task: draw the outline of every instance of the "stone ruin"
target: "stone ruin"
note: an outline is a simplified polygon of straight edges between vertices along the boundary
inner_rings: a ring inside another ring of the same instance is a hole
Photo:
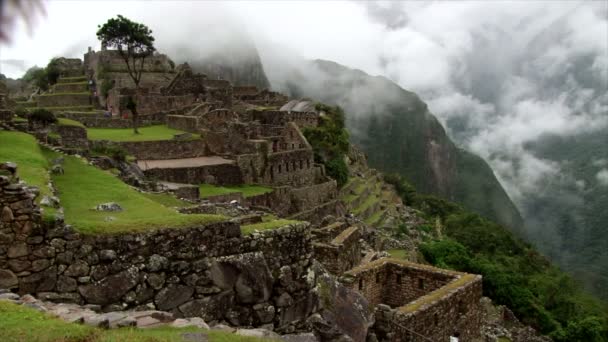
[[[51,224],[41,221],[40,208],[34,203],[35,193],[14,178],[0,175],[0,288],[11,289],[20,294],[31,294],[44,301],[89,304],[103,311],[113,311],[129,309],[169,311],[175,317],[201,317],[208,322],[226,321],[235,326],[259,326],[272,323],[278,329],[287,328],[294,322],[305,319],[315,310],[316,300],[311,281],[307,279],[312,259],[311,236],[306,222],[254,235],[242,235],[238,223],[228,221],[181,229],[165,229],[135,233],[107,235],[83,235],[60,223]]]
[[[175,67],[165,55],[156,54],[146,61],[141,91],[137,94],[121,66],[123,62],[115,51],[104,50],[97,52],[88,50],[81,68],[98,84],[110,81],[113,85],[107,96],[98,96],[99,105],[110,105],[119,113],[124,112],[127,97],[137,96],[140,125],[162,124],[202,137],[198,140],[179,137],[173,140],[133,142],[88,141],[84,127],[56,125],[63,146],[83,151],[116,145],[137,158],[136,165],[147,178],[163,182],[183,197],[196,200],[200,183],[223,185],[258,184],[273,187],[273,192],[246,198],[238,193],[209,198],[210,203],[236,201],[246,207],[263,208],[280,216],[312,222],[312,226],[299,224],[252,235],[242,235],[237,220],[178,230],[166,229],[150,232],[122,234],[118,236],[84,236],[63,225],[51,226],[42,223],[29,188],[0,176],[0,288],[9,288],[22,294],[31,293],[44,300],[96,305],[107,310],[154,308],[171,312],[177,317],[202,317],[208,322],[225,321],[235,325],[260,326],[270,324],[287,331],[293,322],[304,320],[318,309],[319,302],[308,274],[314,257],[334,276],[340,276],[343,285],[362,294],[374,308],[375,322],[370,331],[381,341],[441,341],[456,337],[466,340],[478,337],[481,277],[386,258],[362,257],[368,232],[364,223],[341,219],[326,223],[324,217],[344,217],[344,205],[339,199],[336,182],[325,174],[323,166],[314,162],[314,152],[301,130],[319,125],[321,115],[310,101],[289,100],[285,95],[253,87],[233,86],[226,80],[214,80],[193,72],[187,64]],[[60,116],[76,120],[88,127],[127,128],[132,122],[116,117],[108,118],[98,113],[63,112]],[[187,213],[205,212],[209,206],[188,208]],[[68,83],[57,88],[63,92],[74,85]],[[2,113],[2,94],[0,88],[0,120]],[[76,107],[82,103],[65,100]]]
[[[375,306],[376,320],[373,331],[381,341],[448,341],[452,336],[464,342],[480,338],[482,283],[481,276],[446,270],[395,259],[382,258],[352,269],[342,276],[343,283],[363,294],[368,300],[370,304]]]

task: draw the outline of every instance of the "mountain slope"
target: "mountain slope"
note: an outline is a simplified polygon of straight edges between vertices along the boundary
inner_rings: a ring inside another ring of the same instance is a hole
[[[523,223],[519,213],[484,160],[455,146],[446,134],[445,130],[416,94],[406,91],[384,77],[373,77],[361,71],[351,69],[329,61],[316,60],[300,70],[296,71],[278,88],[295,97],[310,97],[320,101],[342,106],[347,114],[347,126],[352,135],[350,139],[368,154],[370,165],[384,172],[396,172],[407,178],[420,192],[438,195],[462,204],[467,208],[515,230],[521,229]]]

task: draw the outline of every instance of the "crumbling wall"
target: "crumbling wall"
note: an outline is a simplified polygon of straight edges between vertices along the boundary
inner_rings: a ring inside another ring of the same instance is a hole
[[[307,224],[299,224],[254,235],[241,235],[239,225],[233,222],[221,222],[183,229],[167,229],[108,235],[84,235],[63,225],[51,226],[41,225],[37,207],[33,205],[33,197],[23,185],[9,182],[7,177],[0,177],[0,287],[11,289],[21,294],[30,293],[43,300],[98,305],[104,310],[141,309],[156,309],[173,312],[178,317],[202,317],[209,322],[225,320],[234,325],[258,326],[273,323],[277,326],[284,326],[295,320],[305,320],[316,306],[316,298],[306,277],[313,257]]]

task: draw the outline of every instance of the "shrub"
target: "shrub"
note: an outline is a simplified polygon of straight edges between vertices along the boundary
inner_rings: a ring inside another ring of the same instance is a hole
[[[34,121],[44,125],[47,125],[55,123],[58,121],[54,114],[50,111],[46,109],[42,109],[40,108],[34,110],[30,113],[28,118],[30,121]]]
[[[14,114],[19,117],[23,118],[27,118],[28,114],[28,111],[24,108],[20,106],[19,106],[14,110]]]
[[[325,164],[327,174],[332,178],[336,180],[338,187],[342,187],[348,180],[348,168],[343,158],[338,157],[331,160]]]

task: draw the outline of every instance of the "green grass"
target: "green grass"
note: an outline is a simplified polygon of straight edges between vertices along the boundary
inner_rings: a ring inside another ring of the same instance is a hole
[[[8,342],[27,341],[45,342],[60,341],[85,341],[91,336],[95,334],[95,330],[87,326],[67,323],[51,317],[37,311],[14,304],[7,301],[0,301],[0,334],[2,341]]]
[[[38,109],[46,109],[55,112],[64,111],[89,112],[93,111],[93,106],[69,106],[47,107],[39,107],[33,106],[35,107],[26,108],[28,111]]]
[[[91,93],[84,91],[86,92],[75,92],[57,93],[50,93],[38,95],[40,97],[44,97],[63,96],[71,96],[75,95],[82,96],[89,96],[90,94]]]
[[[53,180],[60,194],[60,198],[65,211],[65,220],[82,233],[113,233],[161,228],[177,228],[191,226],[220,221],[226,218],[216,215],[204,215],[200,214],[192,215],[181,214],[138,192],[130,187],[108,172],[100,170],[87,164],[78,158],[66,156],[64,166],[65,174],[53,176]],[[99,204],[108,202],[116,202],[124,209],[120,212],[102,212],[91,209]],[[105,221],[109,217],[113,217],[113,221]]]
[[[391,257],[398,259],[408,260],[408,253],[406,250],[402,249],[390,249],[392,250],[387,250]]]
[[[369,225],[373,225],[378,224],[381,218],[385,211],[380,210],[376,212],[371,216],[364,220],[365,223]]]
[[[38,144],[33,136],[25,133],[18,132],[0,131],[0,162],[5,162],[9,161],[17,163],[18,167],[18,176],[30,185],[38,187],[40,190],[41,197],[45,195],[51,195],[51,191],[48,187],[48,183],[50,179],[47,170],[49,164]]]
[[[85,126],[81,123],[78,121],[73,120],[64,118],[58,118],[58,125],[67,126],[75,126],[85,128]]]
[[[121,142],[148,141],[171,140],[177,134],[187,133],[186,132],[170,128],[165,125],[153,125],[155,126],[142,127],[138,129],[141,134],[135,134],[132,128],[117,129],[95,128],[90,128],[87,130],[88,136],[90,140],[105,140]],[[200,137],[199,135],[193,134],[193,139],[196,139]]]
[[[273,191],[272,188],[259,185],[250,184],[234,186],[219,186],[208,184],[201,184],[199,188],[201,198],[213,196],[222,195],[233,193],[241,192],[245,198],[259,195]]]
[[[267,215],[262,218],[263,222],[255,224],[241,226],[241,231],[243,235],[247,235],[252,233],[258,231],[270,230],[286,226],[286,225],[293,224],[300,222],[300,221],[284,219],[277,219],[277,217],[273,215]]]
[[[7,301],[0,301],[0,334],[2,342],[127,342],[175,342],[187,341],[183,336],[187,334],[195,337],[200,334],[206,335],[211,342],[253,342],[262,340],[257,338],[240,336],[218,331],[198,329],[194,327],[182,328],[163,327],[144,329],[126,328],[106,330],[78,324],[69,323],[32,309],[14,304]]]
[[[178,208],[190,206],[194,204],[181,200],[170,194],[166,193],[155,194],[153,193],[142,193],[142,195],[164,206],[169,207],[178,207]]]

